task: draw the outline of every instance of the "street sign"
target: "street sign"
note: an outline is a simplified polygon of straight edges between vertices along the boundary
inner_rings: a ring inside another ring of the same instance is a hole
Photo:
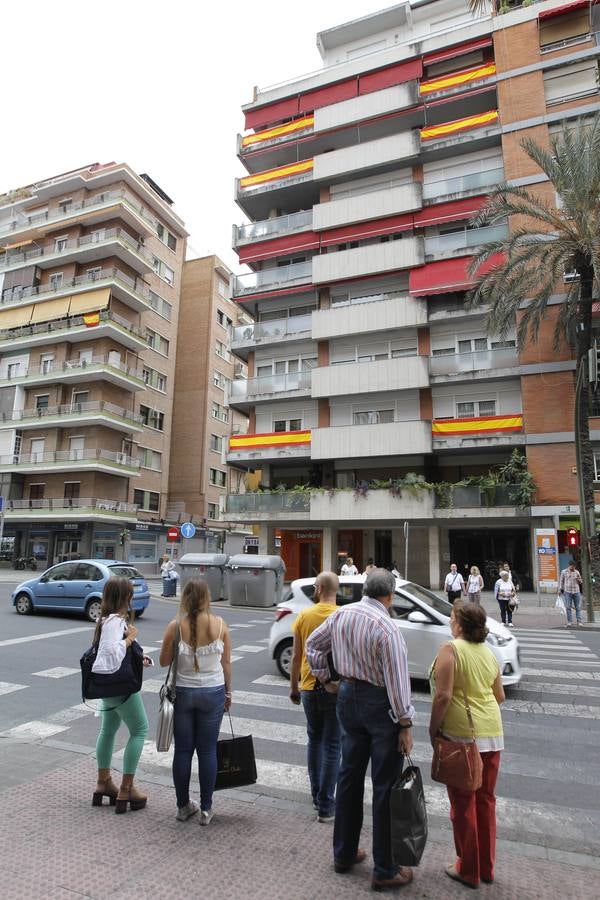
[[[538,573],[538,583],[540,588],[549,590],[556,589],[558,585],[559,576],[557,535],[555,529],[535,529],[535,539]]]
[[[1,495],[0,497],[0,512],[2,512],[4,508],[4,499]]]
[[[195,526],[190,522],[186,522],[181,525],[181,533],[184,538],[188,539],[193,538],[196,532]]]
[[[169,527],[167,531],[167,542],[175,542],[179,540],[179,529],[176,527]]]

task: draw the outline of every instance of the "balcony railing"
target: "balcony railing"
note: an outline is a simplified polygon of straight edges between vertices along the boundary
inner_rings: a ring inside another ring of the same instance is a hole
[[[478,508],[512,506],[518,505],[512,495],[518,488],[507,485],[498,485],[488,491],[482,489],[476,485],[456,486],[452,488],[452,508]],[[447,508],[448,502],[446,497],[441,497],[435,494],[435,508]]]
[[[234,296],[241,296],[265,290],[283,288],[298,284],[310,283],[312,274],[312,261],[308,261],[292,264],[286,266],[271,268],[249,273],[235,277],[234,282]]]
[[[236,227],[234,234],[234,244],[238,245],[259,241],[273,236],[287,234],[298,230],[311,229],[313,217],[312,209],[292,214],[269,219]]]
[[[77,328],[87,328],[83,316],[79,315],[56,320],[51,322],[20,326],[15,328],[0,331],[0,347],[3,341],[11,341],[32,336],[50,334],[54,337]],[[143,332],[123,317],[111,311],[105,310],[100,313],[100,325],[109,323],[113,323],[126,331],[132,336],[146,344],[146,338]]]
[[[0,376],[0,382],[18,383],[26,379],[46,376],[50,379],[59,377],[60,373],[68,373],[72,372],[76,375],[83,371],[100,371],[107,368],[117,371],[130,378],[143,381],[142,369],[129,366],[119,360],[111,359],[110,355],[103,355],[84,360],[78,359],[66,360],[56,364],[52,361],[40,366],[29,366],[13,374],[9,371],[5,374]]]
[[[282,319],[254,323],[246,325],[236,326],[232,329],[232,346],[269,339],[274,339],[306,333],[310,333],[312,319],[310,315],[294,316]]]
[[[103,269],[94,275],[86,274],[63,280],[60,284],[46,283],[38,286],[8,288],[2,292],[0,304],[11,304],[27,299],[40,297],[45,298],[49,296],[68,294],[72,288],[85,287],[91,288],[104,281],[110,281],[124,288],[147,306],[151,306],[149,288],[142,279],[132,278],[116,268]]]
[[[298,492],[284,492],[280,493],[251,493],[226,495],[226,513],[249,513],[305,512],[310,512],[310,495]]]
[[[256,377],[232,382],[229,395],[232,401],[242,401],[262,396],[301,390],[309,391],[311,386],[311,370],[297,373],[277,374]]]
[[[25,511],[34,511],[42,514],[56,512],[62,513],[72,510],[80,514],[84,511],[105,512],[120,515],[135,515],[139,505],[126,502],[96,498],[77,498],[63,498],[7,500],[5,506],[6,513]]]
[[[80,449],[76,450],[42,451],[27,454],[23,453],[4,455],[0,456],[0,465],[11,466],[21,466],[40,465],[56,463],[60,464],[67,463],[96,463],[126,469],[138,469],[140,465],[139,459],[131,457],[124,453],[99,449],[93,450]]]
[[[0,413],[0,421],[4,423],[9,422],[22,422],[31,420],[42,421],[47,418],[76,417],[97,413],[122,419],[125,424],[144,425],[141,415],[108,402],[102,401],[87,401],[89,402],[67,404],[39,409],[34,408]],[[78,453],[84,451],[72,451]]]
[[[430,375],[446,375],[466,373],[481,370],[497,370],[512,367],[518,365],[518,350],[514,347],[506,347],[479,351],[436,356],[430,357]]]
[[[156,219],[148,209],[144,206],[127,191],[120,190],[118,191],[107,191],[81,201],[72,203],[64,208],[31,215],[25,215],[0,227],[0,237],[12,234],[21,230],[33,227],[39,227],[47,224],[60,223],[81,212],[114,205],[117,201],[127,205],[138,216],[147,221],[152,231],[155,231]]]
[[[7,267],[20,266],[38,261],[42,258],[53,258],[60,259],[61,255],[70,253],[76,250],[97,246],[101,248],[106,244],[116,240],[127,245],[131,250],[146,261],[151,266],[153,257],[145,248],[142,243],[138,241],[122,228],[105,229],[101,236],[89,234],[77,239],[65,241],[59,250],[55,246],[45,247],[38,247],[22,252],[8,252],[0,256],[0,267]]]
[[[425,257],[447,254],[454,254],[467,253],[475,248],[492,241],[501,240],[508,236],[508,225],[499,225],[465,230],[460,232],[429,237],[425,237]]]
[[[504,169],[500,167],[489,170],[423,184],[423,200],[433,200],[437,202],[440,198],[454,195],[470,193],[481,189],[485,190],[503,181],[504,177]]]

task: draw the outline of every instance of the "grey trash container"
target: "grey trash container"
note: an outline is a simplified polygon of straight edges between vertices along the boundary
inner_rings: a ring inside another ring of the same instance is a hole
[[[225,590],[224,568],[229,558],[226,554],[208,553],[186,553],[177,561],[181,574],[181,591],[190,578],[197,577],[205,580],[208,584],[212,600],[217,601],[227,597]]]
[[[225,569],[225,574],[227,595],[232,606],[271,607],[281,601],[284,582],[285,565],[280,556],[266,556],[243,554],[238,554],[230,558]]]

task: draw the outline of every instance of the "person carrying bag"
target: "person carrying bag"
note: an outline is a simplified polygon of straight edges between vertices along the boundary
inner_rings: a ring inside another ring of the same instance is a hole
[[[177,671],[179,654],[180,628],[177,624],[173,645],[173,656],[164,683],[159,692],[159,708],[155,741],[157,752],[168,752],[171,746],[174,730]]]
[[[390,799],[390,812],[392,855],[394,863],[399,866],[418,866],[422,857],[427,842],[428,826],[426,806],[422,778],[420,769],[412,763],[411,757],[407,756],[408,766],[402,771],[404,757],[400,757],[400,774],[392,788]]]

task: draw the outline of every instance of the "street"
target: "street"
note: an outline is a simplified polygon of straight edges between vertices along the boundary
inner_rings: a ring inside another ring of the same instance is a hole
[[[498,791],[499,858],[506,853],[573,866],[592,879],[600,856],[600,763],[597,750],[600,733],[600,632],[554,628],[514,629],[521,646],[525,677],[520,687],[508,691],[503,713],[506,749],[503,754]],[[82,795],[67,784],[71,804],[87,808],[95,776],[93,753],[99,723],[92,709],[81,704],[79,657],[90,642],[93,628],[80,617],[39,613],[30,617],[18,616],[9,601],[11,584],[0,582],[0,683],[1,783],[3,792],[32,782],[39,776],[72,766],[77,781],[84,765],[85,783]],[[287,682],[278,675],[266,648],[273,610],[237,609],[214,605],[231,627],[233,654],[233,721],[236,734],[253,734],[258,768],[258,784],[241,792],[227,792],[217,796],[217,810],[231,801],[259,802],[288,812],[292,809],[303,826],[309,827],[314,815],[309,800],[305,762],[306,735],[303,712],[288,701]],[[413,683],[413,698],[417,710],[414,761],[421,765],[425,778],[431,839],[442,842],[450,859],[451,836],[445,788],[429,781],[430,746],[426,736],[430,704],[427,684]],[[153,783],[165,791],[170,784],[171,754],[157,754],[153,743],[158,691],[165,674],[158,666],[146,670],[143,689],[150,722],[149,738],[141,759],[139,777],[152,797]],[[163,630],[177,608],[176,603],[154,597],[139,625],[138,639],[156,662]],[[118,735],[114,767],[119,767],[126,734],[123,728]],[[312,897],[290,888],[267,896]],[[330,836],[318,825],[325,840],[324,858],[327,862]],[[454,888],[443,886],[445,892],[436,896],[454,896]],[[38,813],[44,814],[45,799],[38,797]],[[174,793],[169,801],[175,813]]]

